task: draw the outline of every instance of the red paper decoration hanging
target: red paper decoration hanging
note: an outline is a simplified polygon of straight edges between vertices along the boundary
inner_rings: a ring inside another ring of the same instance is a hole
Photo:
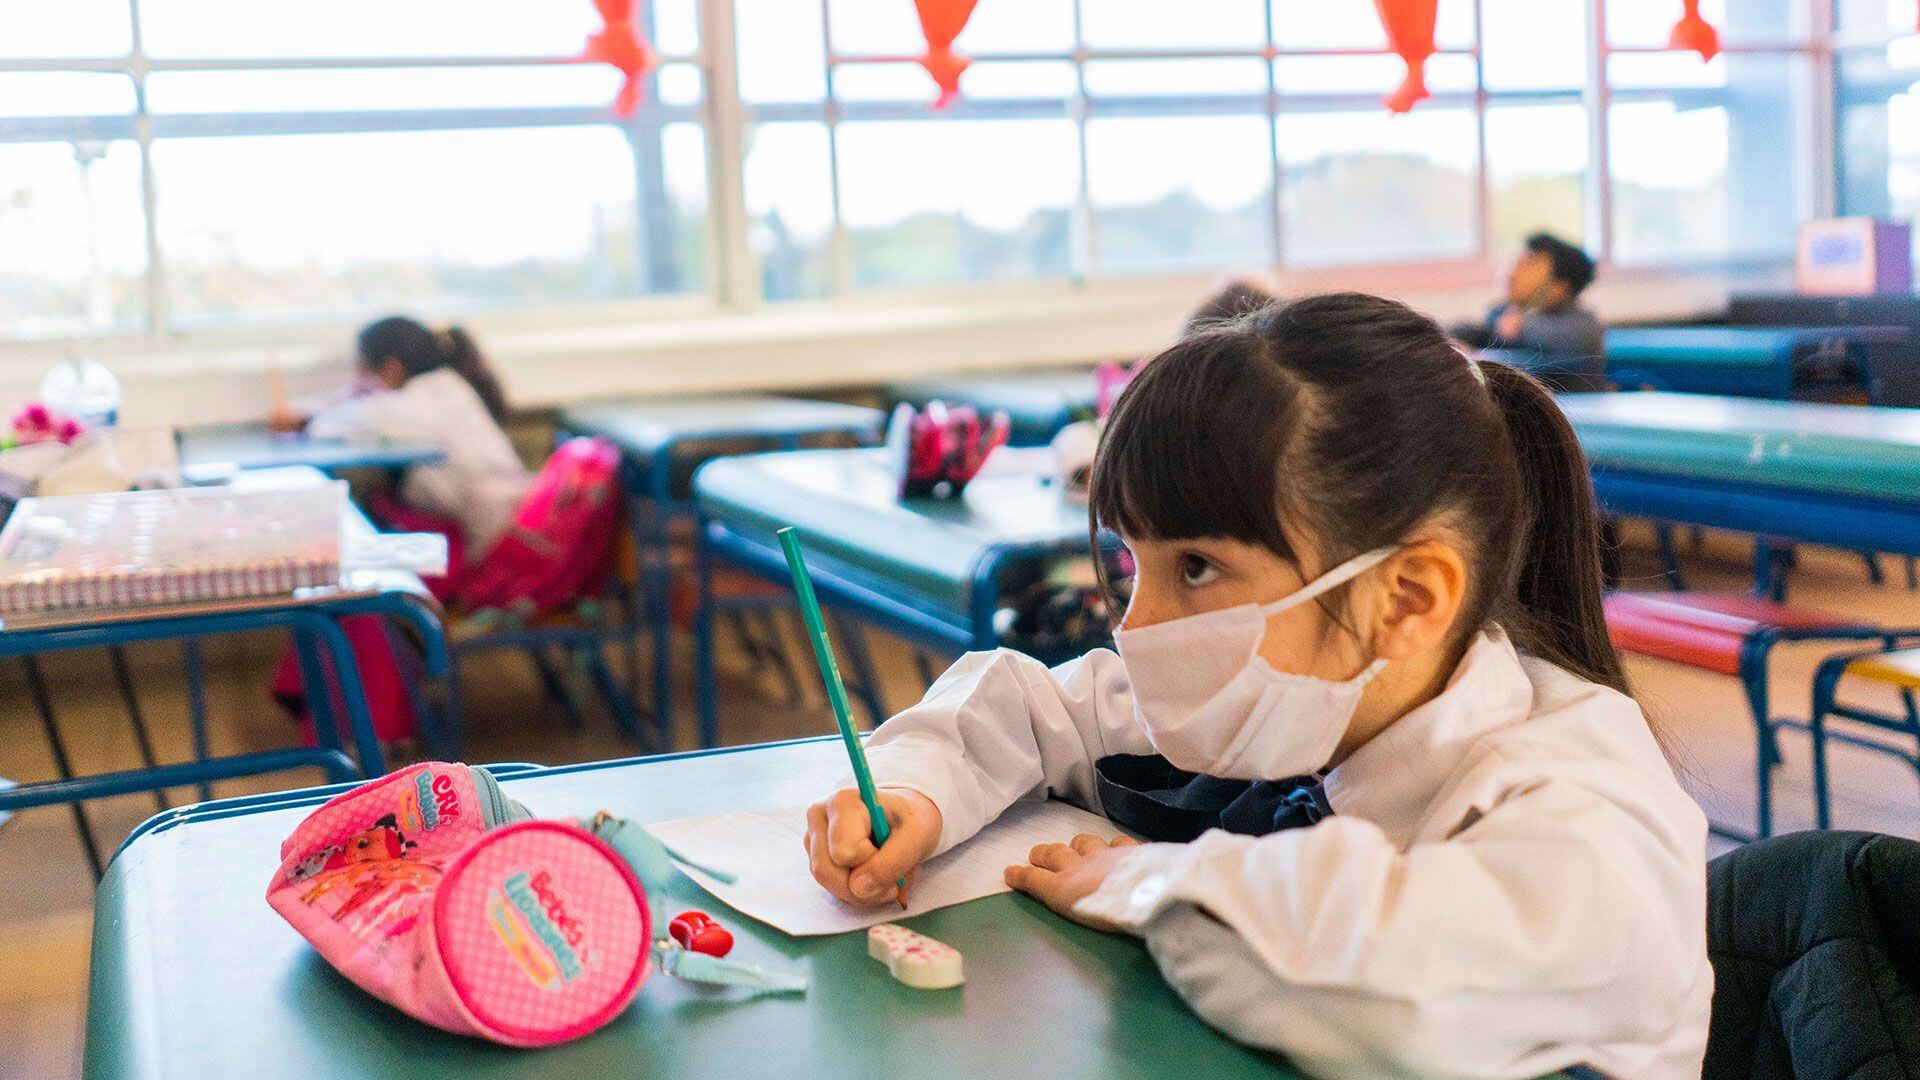
[[[1419,101],[1431,96],[1424,82],[1424,65],[1436,51],[1435,38],[1438,0],[1373,0],[1385,30],[1389,48],[1405,60],[1407,72],[1402,84],[1384,99],[1387,108],[1394,113],[1406,113]]]
[[[940,88],[940,95],[936,103],[936,108],[944,108],[958,97],[960,76],[970,62],[953,51],[953,43],[965,27],[979,0],[914,0],[928,48],[919,61]]]
[[[642,76],[657,63],[657,54],[641,34],[635,20],[637,0],[593,0],[605,24],[603,30],[589,36],[582,56],[584,60],[611,64],[626,76],[613,105],[614,113],[623,117],[633,113],[640,100]]]
[[[1710,60],[1720,52],[1719,35],[1715,28],[1702,17],[1699,10],[1700,0],[1683,0],[1683,14],[1673,29],[1668,44],[1670,50],[1695,51],[1705,60]]]

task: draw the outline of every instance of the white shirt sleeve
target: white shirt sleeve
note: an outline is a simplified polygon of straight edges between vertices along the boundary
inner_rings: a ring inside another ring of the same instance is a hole
[[[964,655],[928,691],[922,701],[885,722],[868,740],[867,753],[877,786],[910,788],[927,796],[941,811],[943,824],[938,853],[971,837],[1015,802],[1024,798],[1055,796],[1098,811],[1092,762],[1110,753],[1151,753],[1146,736],[1135,720],[1129,686],[1118,655],[1102,648],[1052,670],[1031,657],[1005,649]]]
[[[351,441],[399,440],[405,412],[405,403],[399,391],[386,390],[340,400],[316,412],[308,421],[306,431],[311,437]]]
[[[1704,894],[1704,871],[1627,807],[1557,778],[1507,796],[1450,838],[1399,850],[1371,822],[1343,817],[1259,838],[1210,831],[1189,845],[1147,844],[1124,858],[1114,874],[1075,909],[1143,935],[1170,982],[1203,1018],[1239,1040],[1288,1053],[1316,1076],[1534,1077],[1574,1064],[1605,1062],[1624,1075],[1641,1074],[1701,977],[1705,911],[1673,897]]]

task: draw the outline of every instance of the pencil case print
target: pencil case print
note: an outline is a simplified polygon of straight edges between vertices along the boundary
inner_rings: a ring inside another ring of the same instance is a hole
[[[286,841],[266,899],[337,970],[374,996],[437,1028],[522,1047],[550,1045],[588,1034],[626,1008],[648,974],[652,928],[645,890],[626,860],[608,843],[573,821],[535,820],[523,806],[505,797],[494,778],[481,768],[430,761],[364,784],[318,807]]]

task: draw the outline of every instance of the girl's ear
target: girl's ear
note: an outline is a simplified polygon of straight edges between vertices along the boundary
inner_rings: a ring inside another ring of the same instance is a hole
[[[382,382],[392,389],[398,389],[406,383],[407,379],[405,370],[398,358],[390,357],[379,363],[375,369],[376,373]]]
[[[1462,607],[1468,578],[1464,559],[1456,548],[1435,539],[1410,544],[1381,564],[1380,586],[1383,598],[1376,615],[1373,640],[1376,657],[1396,661],[1417,654],[1445,642]]]

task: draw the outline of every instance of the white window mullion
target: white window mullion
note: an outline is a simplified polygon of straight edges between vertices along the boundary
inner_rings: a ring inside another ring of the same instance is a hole
[[[735,11],[732,0],[700,3],[700,31],[706,87],[704,116],[708,164],[708,286],[716,302],[725,307],[749,310],[762,302],[762,280],[749,241],[750,222],[744,195],[744,160],[747,118],[739,90]]]

